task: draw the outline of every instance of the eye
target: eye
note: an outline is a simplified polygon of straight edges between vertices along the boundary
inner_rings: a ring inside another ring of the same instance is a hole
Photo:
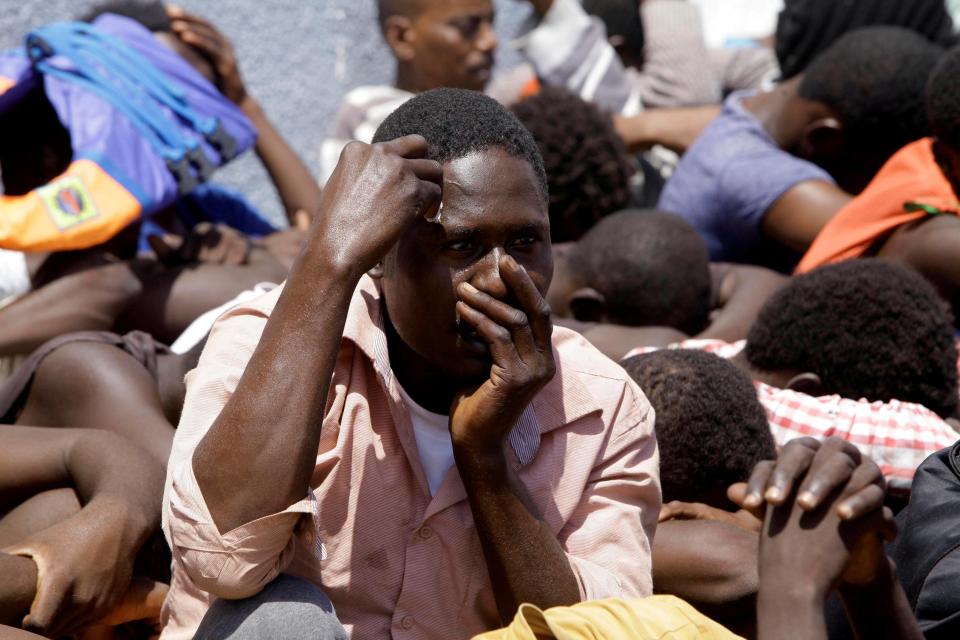
[[[519,248],[532,247],[539,239],[534,233],[526,233],[516,238],[511,242],[511,246]]]
[[[465,39],[471,40],[475,38],[479,31],[483,20],[479,17],[473,17],[455,20],[451,23],[453,27],[457,29]]]
[[[457,240],[446,243],[443,249],[450,251],[463,253],[464,252],[468,252],[474,250],[475,244],[473,240]]]

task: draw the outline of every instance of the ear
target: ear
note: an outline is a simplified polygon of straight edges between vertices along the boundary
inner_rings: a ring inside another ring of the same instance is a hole
[[[411,61],[415,55],[415,51],[412,45],[415,35],[412,28],[412,22],[408,17],[404,16],[395,15],[387,18],[383,27],[385,40],[393,52],[394,56],[400,61],[407,62]]]
[[[844,129],[841,122],[832,116],[818,119],[808,124],[804,129],[800,146],[800,151],[802,156],[809,159],[833,159],[842,156],[846,150],[846,142]]]
[[[383,261],[379,261],[372,269],[368,270],[367,275],[373,279],[376,280],[382,279],[384,274]]]
[[[810,372],[804,372],[793,377],[786,383],[786,388],[801,393],[812,396],[820,395],[822,388],[822,383],[821,379],[817,374]]]
[[[601,323],[606,322],[607,318],[606,309],[606,304],[604,296],[593,288],[586,287],[578,289],[571,294],[568,304],[575,319],[582,322],[596,322]]]

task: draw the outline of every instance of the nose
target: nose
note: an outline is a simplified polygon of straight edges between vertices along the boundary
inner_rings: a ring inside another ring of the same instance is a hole
[[[500,274],[500,261],[504,254],[502,248],[494,248],[475,264],[469,279],[470,284],[478,289],[499,300],[505,300],[508,294],[508,289]]]
[[[485,53],[491,53],[495,51],[499,45],[499,41],[491,21],[484,21],[480,33],[477,39],[477,48]]]

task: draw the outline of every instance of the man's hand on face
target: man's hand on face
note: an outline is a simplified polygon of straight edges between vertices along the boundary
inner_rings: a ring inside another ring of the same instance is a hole
[[[322,193],[319,211],[314,220],[306,253],[320,256],[327,264],[359,274],[372,269],[387,253],[407,227],[420,215],[428,215],[439,207],[443,175],[442,164],[426,158],[428,147],[425,139],[418,135],[410,135],[388,142],[371,145],[353,141],[346,146],[332,175]]]
[[[829,438],[821,444],[815,440],[804,438],[787,443],[777,462],[759,463],[748,484],[747,496],[753,504],[761,495],[769,505],[761,538],[760,561],[761,589],[765,583],[776,588],[791,584],[800,584],[813,588],[818,597],[823,597],[838,585],[864,585],[870,583],[887,566],[882,544],[884,538],[891,540],[897,533],[891,510],[883,506],[885,482],[878,466],[871,460],[862,456],[852,444],[837,438]]]
[[[499,454],[502,442],[533,398],[554,377],[555,369],[551,340],[552,329],[550,308],[524,268],[511,255],[500,256],[499,273],[521,307],[516,309],[467,283],[461,283],[457,291],[459,298],[456,309],[461,321],[474,328],[479,336],[488,343],[493,362],[488,380],[476,388],[459,394],[455,399],[451,410],[450,429],[455,448],[478,454]]]

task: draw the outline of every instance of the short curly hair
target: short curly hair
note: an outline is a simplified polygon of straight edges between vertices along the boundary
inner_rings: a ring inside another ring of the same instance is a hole
[[[374,143],[386,142],[408,135],[420,135],[428,141],[428,158],[443,163],[464,157],[472,153],[497,148],[529,164],[533,170],[544,201],[548,199],[547,179],[542,159],[536,143],[531,135],[510,111],[491,98],[479,92],[462,89],[438,88],[420,94],[401,105],[380,124],[373,138]]]
[[[919,403],[945,417],[955,414],[958,404],[957,358],[952,312],[927,280],[913,270],[881,259],[867,258],[825,266],[795,278],[767,301],[748,333],[745,355],[750,364],[758,370],[812,372],[821,377],[822,393],[879,401],[898,400]]]
[[[616,134],[611,116],[565,89],[547,86],[537,94],[514,105],[511,109],[535,139],[544,160],[550,191],[549,209],[551,224],[551,237],[554,242],[575,241],[604,216],[629,206],[631,199],[630,179],[634,171],[622,139]]]
[[[103,14],[109,13],[123,16],[131,19],[139,23],[150,31],[155,33],[172,32],[172,23],[163,3],[158,0],[109,0],[98,4],[80,18],[81,22],[92,22]]]
[[[622,365],[644,392],[655,411],[655,425],[660,457],[660,478],[664,501],[703,502],[708,492],[726,489],[731,484],[747,480],[757,462],[776,458],[775,445],[766,416],[750,378],[731,363],[713,354],[697,350],[666,349],[625,359]]]
[[[823,103],[836,112],[851,146],[886,158],[909,143],[924,137],[929,132],[924,97],[925,84],[944,50],[914,32],[896,27],[870,27],[848,33],[840,38],[814,60],[803,76],[799,90],[800,97]]]
[[[932,135],[954,150],[960,151],[960,47],[954,47],[941,60],[931,75],[926,90],[927,113]]]
[[[705,329],[710,318],[711,278],[708,253],[702,238],[692,226],[679,216],[656,210],[625,210],[604,218],[585,234],[568,254],[568,263],[579,282],[596,290],[604,296],[607,312],[612,322],[629,326],[667,326],[694,336]]]

